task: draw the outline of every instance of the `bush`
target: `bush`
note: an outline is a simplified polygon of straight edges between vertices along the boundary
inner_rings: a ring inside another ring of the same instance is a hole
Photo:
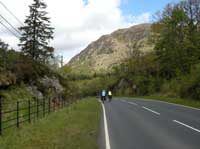
[[[200,100],[200,74],[199,76],[200,72],[200,64],[199,64],[192,68],[192,69],[190,74],[182,77],[181,79],[181,83],[180,92],[179,92],[181,96],[181,97],[188,98],[196,99]]]
[[[10,72],[5,71],[1,71],[3,72],[0,72],[0,88],[2,88],[10,86],[16,84],[16,76]]]
[[[174,79],[172,80],[165,80],[161,87],[161,94],[168,97],[175,97],[179,96],[180,88],[180,81],[176,80],[178,79]]]

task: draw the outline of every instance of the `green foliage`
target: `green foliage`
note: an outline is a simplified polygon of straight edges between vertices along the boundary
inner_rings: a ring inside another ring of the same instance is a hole
[[[118,82],[122,82],[122,80],[126,80],[126,86],[122,85],[115,90],[121,95],[143,95],[160,94],[165,96],[191,98],[196,99],[200,99],[200,78],[199,76],[200,70],[198,65],[200,56],[199,35],[200,35],[199,24],[200,23],[199,16],[200,9],[199,0],[191,1],[193,0],[187,0],[177,4],[171,4],[167,5],[165,9],[160,16],[159,20],[152,25],[152,30],[153,32],[150,37],[150,41],[155,44],[155,51],[150,53],[143,53],[139,51],[134,50],[130,58],[118,67],[113,70],[115,70],[115,74],[118,78]]]
[[[43,97],[52,97],[57,96],[58,93],[55,90],[50,93],[49,92],[49,86],[46,86],[40,82],[42,78],[48,78],[51,80],[55,80],[55,81],[59,80],[59,84],[61,84],[63,88],[69,92],[71,88],[68,85],[68,81],[56,72],[55,72],[48,67],[50,66],[45,65],[45,64],[32,59],[32,58],[25,56],[20,53],[13,50],[6,50],[0,49],[0,57],[2,54],[2,50],[5,56],[3,61],[2,68],[0,64],[0,96],[3,96],[5,100],[14,100],[33,99],[32,94],[30,98],[30,93],[28,94],[26,87],[32,87],[33,90],[36,90],[35,95],[36,97],[37,91],[42,93]],[[61,95],[67,99],[67,97],[72,97],[69,95],[64,94],[67,92],[59,93],[59,95]],[[24,84],[24,86],[23,87],[20,85]]]
[[[14,86],[7,88],[9,89],[4,90],[0,90],[0,96],[2,96],[4,100],[4,101],[8,102],[11,101],[9,102],[16,101],[20,101],[29,100],[33,99],[33,97],[30,92],[26,89],[24,85],[23,84],[19,86]]]
[[[101,90],[106,89],[114,89],[114,87],[117,81],[115,77],[115,76],[108,75],[108,76],[95,77],[93,78],[81,80],[71,81],[70,86],[71,87],[73,87],[74,94],[75,94],[80,97],[91,96],[95,96],[101,92]]]
[[[200,18],[199,20],[200,9],[199,0],[186,0],[176,4],[171,4],[167,5],[164,11],[159,15],[159,19],[151,27],[153,33],[150,34],[148,41],[155,45],[154,51],[144,52],[139,51],[135,42],[132,47],[130,57],[118,66],[114,67],[110,75],[106,74],[101,75],[94,73],[87,75],[72,73],[74,70],[70,68],[63,68],[63,75],[65,71],[68,73],[67,78],[73,82],[72,85],[77,89],[77,94],[86,96],[90,95],[94,95],[101,90],[110,88],[118,95],[143,95],[160,94],[165,96],[191,98],[196,99],[200,99],[200,76],[199,78],[200,70],[198,65],[200,58]]]
[[[48,46],[49,40],[52,39],[53,39],[53,29],[55,28],[50,27],[50,18],[47,17],[47,12],[43,10],[46,9],[47,5],[42,1],[44,0],[33,0],[34,2],[33,4],[29,6],[30,10],[30,15],[28,16],[27,17],[25,21],[25,26],[21,27],[20,29],[22,32],[22,36],[20,39],[20,45],[22,49],[21,49],[24,54],[27,55],[36,60],[41,60],[45,62],[46,61],[48,57],[52,57],[54,55],[52,55],[54,50],[53,48]]]
[[[199,13],[200,8],[198,0],[196,1],[188,0],[175,5],[168,5],[163,12],[160,21],[156,22],[154,26],[162,25],[162,29],[158,31],[160,31],[160,35],[157,40],[155,48],[158,57],[157,59],[160,64],[161,75],[167,79],[170,79],[176,77],[176,72],[179,71],[184,74],[188,74],[192,65],[198,63],[200,54],[199,49],[200,48],[199,43],[199,34],[200,32],[198,23],[199,21],[198,17],[195,18]],[[198,9],[192,9],[196,7]]]
[[[172,79],[174,80],[164,80],[160,90],[160,94],[164,96],[171,97],[179,97],[180,89],[180,88],[182,84],[181,84],[180,80],[176,79]]]
[[[8,66],[11,71],[16,75],[16,78],[18,83],[23,82],[30,82],[35,80],[46,75],[48,76],[52,76],[53,74],[53,72],[46,66],[41,63],[38,62],[24,56],[20,55],[18,60],[15,57],[15,62]]]
[[[63,67],[58,71],[61,76],[68,80],[72,80],[76,81],[77,80],[82,80],[91,79],[94,77],[88,73],[89,74],[82,73],[84,74],[77,72],[75,72],[74,69],[72,69],[69,65],[68,67],[67,65]],[[82,70],[77,70],[80,71]]]
[[[147,53],[145,53],[145,54],[139,51],[135,51],[131,54],[133,55],[124,63],[119,66],[121,67],[115,68],[115,75],[117,75],[119,81],[120,80],[125,79],[128,83],[128,87],[124,88],[124,91],[121,89],[120,90],[119,92],[126,94],[127,93],[129,94],[144,95],[158,91],[159,91],[161,83],[161,81],[159,77],[158,78],[159,70],[159,66],[157,62],[155,60],[155,55],[153,52]],[[120,88],[123,88],[121,87],[123,86],[119,87]]]
[[[8,49],[8,47],[9,45],[4,42],[0,39],[0,70],[3,68],[5,68],[6,62],[6,53]]]
[[[5,72],[0,72],[0,89],[2,87],[6,87],[11,85],[15,85],[16,83],[16,76],[12,73],[8,71],[3,71]]]
[[[180,96],[183,97],[195,99],[200,99],[200,75],[199,77],[200,71],[200,64],[199,64],[197,65],[196,65],[192,68],[191,73],[185,76],[182,76],[181,79]]]
[[[60,77],[56,73],[49,69],[49,67],[44,64],[34,60],[28,57],[23,55],[20,53],[13,50],[8,50],[10,51],[5,51],[4,55],[6,55],[5,59],[4,60],[6,65],[2,66],[2,68],[4,69],[0,70],[0,80],[4,80],[4,81],[8,80],[6,79],[7,77],[10,81],[11,82],[16,82],[19,84],[23,82],[28,83],[36,81],[36,79],[46,76],[50,76],[49,77],[53,76]],[[0,55],[2,54],[0,49]],[[1,83],[0,86],[1,88]]]

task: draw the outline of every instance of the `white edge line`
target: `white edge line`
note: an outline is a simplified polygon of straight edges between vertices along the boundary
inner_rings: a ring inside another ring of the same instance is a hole
[[[135,106],[139,105],[133,102],[127,102],[132,105],[137,105]]]
[[[139,98],[128,98],[130,99],[141,100],[150,102],[154,101],[152,102],[157,102],[164,103],[176,106],[187,108],[195,110],[200,110],[199,108],[197,108],[189,106],[179,104],[167,102],[166,101],[162,101],[153,99],[149,99]]]
[[[177,123],[191,129],[195,131],[200,133],[200,130],[197,129],[193,127],[188,125],[176,120],[173,120],[173,122]]]
[[[143,106],[142,108],[143,108],[155,114],[159,115],[161,114],[148,108]]]
[[[106,149],[111,149],[110,144],[109,135],[108,130],[107,121],[105,109],[103,103],[102,105],[104,118],[104,125],[105,133],[105,137]]]

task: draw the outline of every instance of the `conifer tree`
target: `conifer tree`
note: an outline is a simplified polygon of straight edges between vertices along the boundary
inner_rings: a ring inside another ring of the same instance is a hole
[[[53,56],[53,48],[49,46],[49,43],[52,38],[53,40],[53,32],[54,28],[51,27],[50,22],[51,24],[50,19],[47,15],[48,13],[44,10],[48,7],[47,6],[43,1],[44,0],[33,0],[33,4],[29,6],[30,10],[30,15],[26,17],[25,24],[25,26],[21,27],[20,30],[22,31],[22,35],[20,39],[20,43],[19,45],[23,54],[29,56],[35,60],[46,61],[46,59]]]

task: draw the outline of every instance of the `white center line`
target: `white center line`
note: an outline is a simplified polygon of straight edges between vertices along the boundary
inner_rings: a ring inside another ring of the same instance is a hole
[[[133,102],[128,102],[129,104],[137,106],[139,104],[137,104]]]
[[[103,103],[102,105],[104,118],[104,125],[105,133],[105,137],[106,149],[111,149],[110,144],[109,135],[108,130],[107,121],[105,109]]]
[[[148,108],[143,106],[142,108],[143,108],[155,114],[159,115],[161,114]]]
[[[200,130],[197,129],[188,125],[176,120],[173,120],[173,122],[177,123],[191,129],[195,131],[200,133]]]

